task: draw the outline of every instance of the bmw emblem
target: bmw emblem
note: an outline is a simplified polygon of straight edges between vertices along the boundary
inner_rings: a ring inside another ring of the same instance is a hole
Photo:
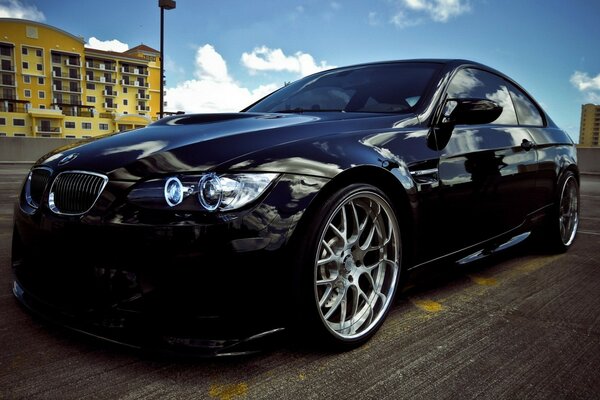
[[[63,158],[59,161],[58,165],[61,166],[70,162],[76,158],[79,154],[80,153],[73,153]]]

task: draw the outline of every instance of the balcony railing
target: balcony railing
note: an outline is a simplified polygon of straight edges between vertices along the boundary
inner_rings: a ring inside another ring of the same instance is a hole
[[[75,88],[68,86],[63,86],[53,85],[53,91],[60,92],[77,93],[81,93],[81,87],[75,87]]]
[[[108,78],[107,78],[103,76],[86,76],[86,80],[90,82],[105,83],[112,84],[116,84],[116,79]]]
[[[111,71],[116,71],[116,67],[115,65],[111,65],[99,63],[86,62],[86,68]]]
[[[116,109],[118,106],[118,104],[114,103],[103,103],[103,107],[106,109]]]
[[[56,71],[52,71],[52,76],[56,78],[70,79],[75,80],[81,80],[81,75],[79,74],[63,73],[59,73]]]
[[[10,65],[6,66],[7,65],[0,65],[0,71],[9,72],[13,72],[15,71],[14,66]]]
[[[81,64],[80,60],[65,59],[65,65],[70,66],[75,66],[80,67],[81,65]]]
[[[0,86],[3,86],[16,87],[15,80],[13,79],[2,79],[0,82]]]
[[[135,87],[141,87],[148,88],[149,86],[149,84],[144,82],[140,83],[139,81],[130,81],[122,80],[120,81],[121,85]]]
[[[2,102],[0,102],[0,112],[5,112],[22,113],[26,113],[28,110],[26,106],[22,105],[9,104],[5,104]]]
[[[121,73],[125,74],[138,75],[148,76],[148,71],[144,69],[138,68],[125,67],[121,67]]]
[[[52,126],[48,127],[40,126],[36,126],[35,129],[35,133],[38,134],[43,134],[47,133],[54,134],[60,134],[63,132],[62,131],[61,127],[54,127]]]
[[[142,100],[142,101],[146,100],[150,100],[150,96],[149,94],[145,94],[143,95],[138,93],[137,95],[136,93],[136,99],[138,100]]]
[[[150,111],[150,107],[146,106],[142,106],[138,105],[137,107],[136,105],[136,111]]]
[[[116,91],[109,91],[105,90],[102,92],[104,96],[109,97],[116,97],[118,96],[118,92]]]

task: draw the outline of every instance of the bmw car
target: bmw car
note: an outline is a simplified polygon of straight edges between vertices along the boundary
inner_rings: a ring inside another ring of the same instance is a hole
[[[406,277],[415,269],[441,261],[447,265],[470,262],[534,238],[549,251],[564,252],[574,243],[579,219],[579,174],[574,143],[523,87],[500,71],[470,60],[421,59],[365,63],[322,71],[290,83],[237,113],[183,114],[162,118],[147,127],[61,147],[40,158],[29,171],[15,207],[12,245],[13,293],[26,310],[59,324],[93,336],[134,347],[188,351],[211,356],[251,352],[257,342],[286,330],[302,340],[346,351],[369,341],[383,324]]]

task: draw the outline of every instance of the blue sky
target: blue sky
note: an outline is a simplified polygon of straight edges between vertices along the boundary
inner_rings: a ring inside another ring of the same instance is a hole
[[[205,112],[236,111],[287,82],[321,69],[371,61],[414,58],[466,58],[486,64],[507,74],[527,89],[542,105],[557,124],[578,141],[581,105],[590,102],[600,104],[600,0],[590,0],[310,0],[176,0],[176,9],[165,12],[165,68],[168,111]],[[160,11],[157,0],[105,0],[100,2],[84,0],[0,0],[0,16],[36,20],[84,37],[89,46],[120,51],[142,43],[160,50]]]

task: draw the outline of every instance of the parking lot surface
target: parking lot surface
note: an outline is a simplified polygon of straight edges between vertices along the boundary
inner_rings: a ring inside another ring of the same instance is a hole
[[[566,254],[549,255],[528,245],[466,266],[443,265],[421,271],[412,277],[382,328],[367,345],[343,354],[303,347],[282,336],[256,355],[216,359],[187,359],[153,356],[86,338],[37,320],[19,306],[11,292],[10,246],[12,231],[12,207],[29,166],[25,164],[0,164],[0,399],[370,399],[600,399],[600,175],[582,175],[582,216],[577,239],[572,249]]]

